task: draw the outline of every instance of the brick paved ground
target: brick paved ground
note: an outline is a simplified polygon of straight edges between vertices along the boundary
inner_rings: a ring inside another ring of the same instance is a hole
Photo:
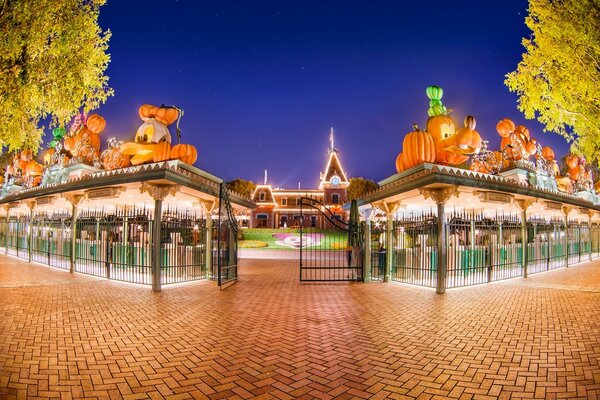
[[[0,256],[0,398],[236,398],[445,398],[575,398],[600,398],[600,261],[509,282],[452,291],[441,297],[431,291],[393,284],[299,285],[294,261],[249,261],[242,265],[240,283],[222,292],[210,282],[196,283],[152,293],[148,288],[76,275]]]

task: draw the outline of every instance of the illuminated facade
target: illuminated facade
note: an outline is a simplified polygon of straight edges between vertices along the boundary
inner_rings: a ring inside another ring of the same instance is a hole
[[[317,189],[294,189],[274,188],[267,182],[266,173],[264,183],[257,186],[252,195],[252,200],[258,205],[252,212],[249,226],[255,228],[290,228],[299,227],[302,222],[304,227],[326,229],[331,225],[316,209],[303,208],[304,222],[300,220],[299,198],[304,197],[314,198],[320,202],[341,220],[347,220],[347,213],[342,209],[342,205],[347,201],[347,189],[349,182],[347,175],[342,166],[339,155],[339,150],[333,146],[333,128],[330,135],[331,146],[328,150],[328,158],[324,172],[320,172],[320,181]]]

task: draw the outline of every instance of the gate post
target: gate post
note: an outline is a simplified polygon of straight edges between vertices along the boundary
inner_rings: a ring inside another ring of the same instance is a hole
[[[419,189],[420,193],[425,199],[430,198],[436,202],[437,206],[437,274],[436,293],[441,294],[445,293],[446,289],[447,261],[446,219],[445,214],[445,203],[453,196],[459,197],[458,186],[450,186],[445,188],[435,189],[423,188]]]
[[[79,204],[84,200],[85,195],[81,194],[63,194],[63,197],[72,205],[71,226],[71,244],[70,265],[69,272],[74,274],[75,270],[76,250],[76,225],[78,209]]]
[[[212,260],[212,230],[213,226],[212,221],[212,212],[216,206],[214,201],[199,200],[199,206],[203,209],[205,217],[205,227],[206,231],[205,244],[205,254],[206,272],[205,279],[211,279],[213,271]]]
[[[147,192],[154,200],[154,217],[152,225],[152,255],[151,260],[152,282],[152,290],[156,292],[161,291],[161,276],[163,261],[161,254],[161,232],[162,202],[169,194],[174,195],[179,191],[179,185],[159,185],[143,182],[140,188],[141,193]]]
[[[522,255],[522,263],[523,277],[526,278],[528,277],[528,241],[527,218],[527,209],[537,200],[527,199],[516,199],[515,202],[517,206],[521,211],[521,215],[522,223],[521,229]]]
[[[371,282],[371,261],[372,259],[371,254],[372,250],[371,249],[371,220],[369,215],[365,220],[364,243],[364,250],[363,273],[363,282]]]
[[[569,231],[568,216],[572,209],[572,207],[568,206],[562,206],[562,211],[564,216],[565,236],[565,267],[568,268],[569,266]]]

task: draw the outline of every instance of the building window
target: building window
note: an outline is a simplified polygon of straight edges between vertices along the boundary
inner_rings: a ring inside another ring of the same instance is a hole
[[[281,205],[283,206],[287,206],[287,198],[285,197],[284,196],[281,200]]]
[[[257,227],[262,228],[267,227],[268,214],[258,214],[256,215],[257,223]]]
[[[333,204],[339,204],[339,194],[333,194],[332,196],[332,200]]]
[[[260,192],[259,193],[259,201],[261,201],[261,202],[265,201],[266,195],[267,194],[263,191],[262,191]]]
[[[288,217],[284,215],[285,216],[281,216],[280,221],[280,227],[287,227],[287,223]]]
[[[311,227],[314,228],[316,227],[316,216],[314,215],[312,216],[311,217]]]

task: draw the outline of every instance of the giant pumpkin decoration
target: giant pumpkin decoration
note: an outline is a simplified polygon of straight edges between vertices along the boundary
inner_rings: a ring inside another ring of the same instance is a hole
[[[396,164],[396,169],[397,173],[401,173],[402,172],[406,169],[404,163],[403,155],[401,151],[397,156],[395,166]]]
[[[183,110],[174,106],[162,106],[158,107],[148,104],[144,104],[138,109],[140,117],[144,122],[137,130],[134,141],[122,144],[119,149],[120,153],[131,157],[130,161],[132,165],[138,165],[150,162],[160,162],[169,160],[178,159],[189,164],[193,164],[197,158],[197,151],[195,147],[191,145],[179,143],[171,148],[172,136],[167,126],[177,121],[177,131],[178,143],[180,134],[179,129],[179,120],[183,114]]]
[[[573,169],[574,168],[578,165],[579,161],[578,157],[574,155],[570,155],[566,157],[566,163],[569,169]]]
[[[454,144],[455,136],[455,123],[449,115],[450,111],[442,103],[443,91],[441,87],[435,86],[430,86],[426,88],[426,93],[429,99],[429,108],[428,113],[429,117],[427,123],[427,131],[430,135],[435,143],[436,151],[435,162],[447,165],[457,165],[468,161],[468,156],[454,153],[445,149]]]
[[[475,130],[476,126],[476,119],[472,116],[467,116],[464,121],[464,127],[462,128],[456,133],[454,143],[446,149],[457,154],[469,155],[478,154],[482,146],[482,139],[478,132]]]
[[[552,148],[548,146],[544,146],[542,149],[542,157],[548,161],[554,161],[555,157],[555,154]]]
[[[509,137],[515,130],[515,126],[514,122],[510,119],[506,118],[497,123],[496,128],[499,135],[504,138]]]
[[[192,145],[188,144],[178,144],[173,146],[171,150],[171,158],[178,159],[181,161],[191,165],[194,164],[197,158],[197,152],[196,148]]]
[[[433,163],[435,160],[435,152],[436,154],[435,144],[429,133],[420,130],[416,124],[414,126],[414,131],[407,134],[403,141],[403,154],[404,164],[407,169],[422,163]]]

